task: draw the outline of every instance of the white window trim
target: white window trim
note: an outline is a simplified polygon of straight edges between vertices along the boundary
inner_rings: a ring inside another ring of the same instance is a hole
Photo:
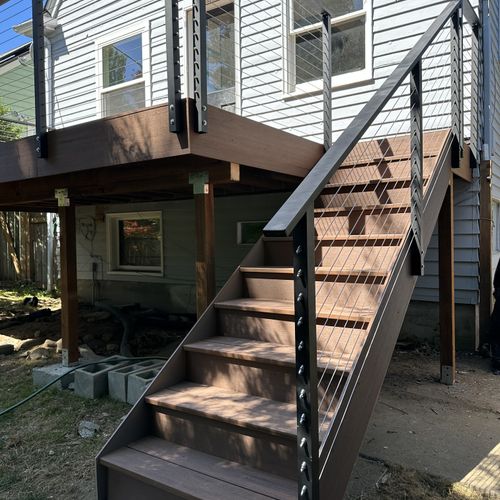
[[[96,78],[97,98],[96,114],[97,118],[104,118],[103,114],[102,95],[109,92],[133,86],[144,82],[145,94],[145,107],[151,106],[152,102],[151,79],[150,48],[149,20],[132,26],[124,27],[122,30],[114,31],[110,34],[104,36],[95,41]],[[140,34],[141,35],[142,49],[142,63],[143,73],[141,78],[104,88],[103,76],[103,63],[102,52],[104,47],[108,45]]]
[[[209,6],[209,10],[224,6],[230,3],[234,3],[234,19],[235,31],[234,35],[235,41],[235,110],[234,114],[241,114],[242,105],[241,84],[241,30],[240,7],[240,0],[221,0],[217,2],[212,2]],[[186,34],[186,39],[184,55],[184,59],[187,65],[187,71],[184,71],[183,88],[187,90],[187,95],[194,99],[193,76],[193,64],[192,13],[193,7],[190,5],[184,8],[184,31]]]
[[[283,25],[284,29],[283,36],[283,81],[284,85],[283,92],[284,99],[301,97],[321,93],[323,89],[321,80],[317,80],[300,84],[295,84],[295,36],[321,28],[321,22],[301,28],[293,29],[293,0],[287,0],[283,13]],[[338,75],[332,77],[332,90],[365,83],[373,81],[373,0],[363,0],[363,9],[358,11],[341,16],[332,19],[332,27],[341,25],[353,20],[365,17],[365,68],[361,70]]]
[[[111,275],[145,275],[153,277],[163,277],[164,273],[164,255],[163,232],[163,220],[161,211],[143,211],[139,212],[130,212],[110,213],[106,214],[106,241],[108,266],[107,273]],[[151,218],[159,218],[160,222],[161,256],[161,261],[160,266],[119,266],[119,246],[118,221],[125,219],[133,219],[138,220]]]

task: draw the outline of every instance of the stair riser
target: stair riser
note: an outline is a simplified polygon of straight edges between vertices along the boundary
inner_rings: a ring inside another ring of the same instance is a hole
[[[269,399],[291,403],[296,402],[296,377],[294,367],[281,367],[270,364],[252,362],[187,351],[187,361],[188,379],[193,382],[218,387]],[[324,378],[324,383],[319,392],[319,397],[323,398],[326,388],[329,395],[334,393],[333,387],[343,387],[346,377],[344,373],[333,376],[330,372]],[[332,401],[330,397],[326,397],[325,401],[328,407]],[[318,376],[321,376],[322,371],[318,370]]]
[[[322,281],[323,277],[319,276],[316,283],[316,304],[319,306],[325,304],[332,306],[339,307],[373,308],[377,306],[384,287],[383,285],[372,283],[363,283],[363,279],[367,282],[367,278],[360,278],[358,283],[354,283]],[[259,299],[293,300],[294,296],[293,283],[292,279],[284,279],[278,276],[273,277],[265,274],[246,274],[245,279],[246,290],[248,297]]]
[[[375,191],[371,188],[363,192],[338,193],[335,188],[324,191],[317,200],[315,204],[316,207],[328,207],[335,208],[349,206],[385,205],[391,203],[402,203],[409,204],[411,200],[409,188],[393,189],[387,189],[384,185]]]
[[[259,433],[196,416],[185,414],[175,414],[155,411],[153,417],[155,433],[158,437],[207,453],[247,465],[295,480],[296,462],[296,438],[281,438],[263,433]]]
[[[342,183],[365,182],[367,181],[391,178],[400,179],[410,179],[410,162],[406,160],[390,162],[379,162],[370,165],[358,166],[354,168],[340,168],[332,178],[330,182],[339,184]],[[424,159],[424,176],[428,176],[431,170],[431,161],[428,159]]]
[[[397,246],[361,246],[357,247],[353,246],[330,246],[331,242],[324,240],[318,248],[316,252],[316,264],[325,267],[333,266],[337,268],[346,269],[354,268],[359,269],[371,269],[375,271],[386,272],[390,269],[394,261],[395,256],[399,247]]]
[[[182,497],[158,488],[139,479],[133,478],[123,473],[114,470],[108,469],[108,478],[107,483],[108,485],[107,500],[136,500],[140,499],[155,500],[181,500],[186,498]]]
[[[346,215],[337,215],[326,213],[316,213],[315,226],[317,237],[321,237],[326,234],[333,235],[344,235],[365,234],[363,235],[390,233],[403,233],[408,227],[410,223],[410,213],[377,213],[363,212],[358,210]]]
[[[394,260],[398,247],[394,246],[375,247],[331,246],[331,241],[324,240],[319,246],[316,251],[315,259],[316,265],[320,265],[325,267],[334,266],[338,268],[352,268],[371,269],[381,271],[387,271],[391,266]],[[265,265],[272,266],[293,267],[293,253],[291,241],[286,240],[281,242],[274,241],[270,242],[266,242],[266,256]]]
[[[220,309],[218,313],[218,332],[222,335],[277,343],[295,346],[295,325],[292,317],[275,316]],[[318,323],[317,328],[318,349],[325,350],[341,355],[347,353],[356,352],[366,338],[366,329],[358,327],[324,326],[324,323]]]

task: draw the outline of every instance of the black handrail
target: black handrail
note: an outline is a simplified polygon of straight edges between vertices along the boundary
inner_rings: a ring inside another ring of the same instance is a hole
[[[426,32],[404,58],[351,123],[343,132],[330,149],[326,152],[265,227],[263,232],[266,236],[277,237],[290,236],[298,223],[320,194],[328,182],[396,91],[403,81],[409,74],[443,27],[458,10],[464,6],[464,13],[470,18],[472,8],[467,0],[453,0],[448,4]]]

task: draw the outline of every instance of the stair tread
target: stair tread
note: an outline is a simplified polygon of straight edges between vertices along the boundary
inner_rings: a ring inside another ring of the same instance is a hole
[[[102,457],[101,462],[108,467],[145,481],[165,491],[208,500],[218,500],[239,498],[244,500],[267,499],[291,500],[296,497],[297,486],[295,482],[284,478],[182,446],[151,436],[112,452]]]
[[[315,275],[328,275],[351,276],[357,277],[361,275],[365,276],[380,277],[386,277],[388,272],[377,269],[351,268],[330,267],[327,266],[323,267],[315,267]],[[241,266],[240,271],[244,273],[261,273],[284,274],[293,274],[293,267],[269,266],[256,267],[245,266]]]
[[[154,406],[200,415],[241,427],[262,431],[278,436],[291,438],[296,436],[296,405],[263,398],[216,387],[203,385],[187,382],[183,382],[146,397],[146,402]]]
[[[322,235],[320,239],[323,240],[334,240],[345,241],[343,240],[351,241],[374,240],[385,240],[389,239],[394,240],[399,240],[403,238],[405,234],[397,233],[378,233],[376,234],[362,234],[348,235],[328,234]]]
[[[220,308],[245,311],[261,312],[275,314],[294,315],[294,301],[264,299],[246,298],[241,298],[224,301],[215,302],[215,308]],[[370,320],[374,312],[371,308],[331,308],[331,306],[324,306],[321,310],[317,311],[317,317],[325,319],[329,318],[350,321],[361,321],[366,322]]]
[[[216,336],[200,341],[191,343],[184,346],[185,350],[238,359],[268,363],[278,366],[295,366],[295,350],[294,346],[227,336]],[[352,352],[339,354],[334,352],[318,350],[318,368],[323,370],[325,369],[330,372],[337,370],[344,372],[349,371],[352,367],[354,357]]]

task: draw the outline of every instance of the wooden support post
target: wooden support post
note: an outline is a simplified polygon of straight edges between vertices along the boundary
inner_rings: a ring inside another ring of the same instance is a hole
[[[453,181],[451,178],[439,215],[438,226],[439,224],[439,307],[440,343],[441,382],[450,385],[454,383],[455,379],[455,311],[454,288],[454,237],[453,192]]]
[[[190,182],[193,186],[195,205],[196,231],[196,282],[197,314],[199,318],[215,296],[216,287],[215,282],[215,234],[214,211],[214,192],[213,185],[208,182],[208,172],[203,172],[190,175]]]
[[[476,349],[489,340],[490,317],[492,310],[492,210],[491,187],[491,161],[483,161],[480,165],[480,258],[479,266],[480,280],[479,315],[479,337],[476,342]]]
[[[60,248],[61,270],[61,308],[62,354],[63,365],[67,366],[78,361],[79,357],[78,342],[78,307],[77,284],[76,245],[75,207],[69,204],[69,200],[58,194],[60,226]],[[68,205],[64,206],[64,202]]]

